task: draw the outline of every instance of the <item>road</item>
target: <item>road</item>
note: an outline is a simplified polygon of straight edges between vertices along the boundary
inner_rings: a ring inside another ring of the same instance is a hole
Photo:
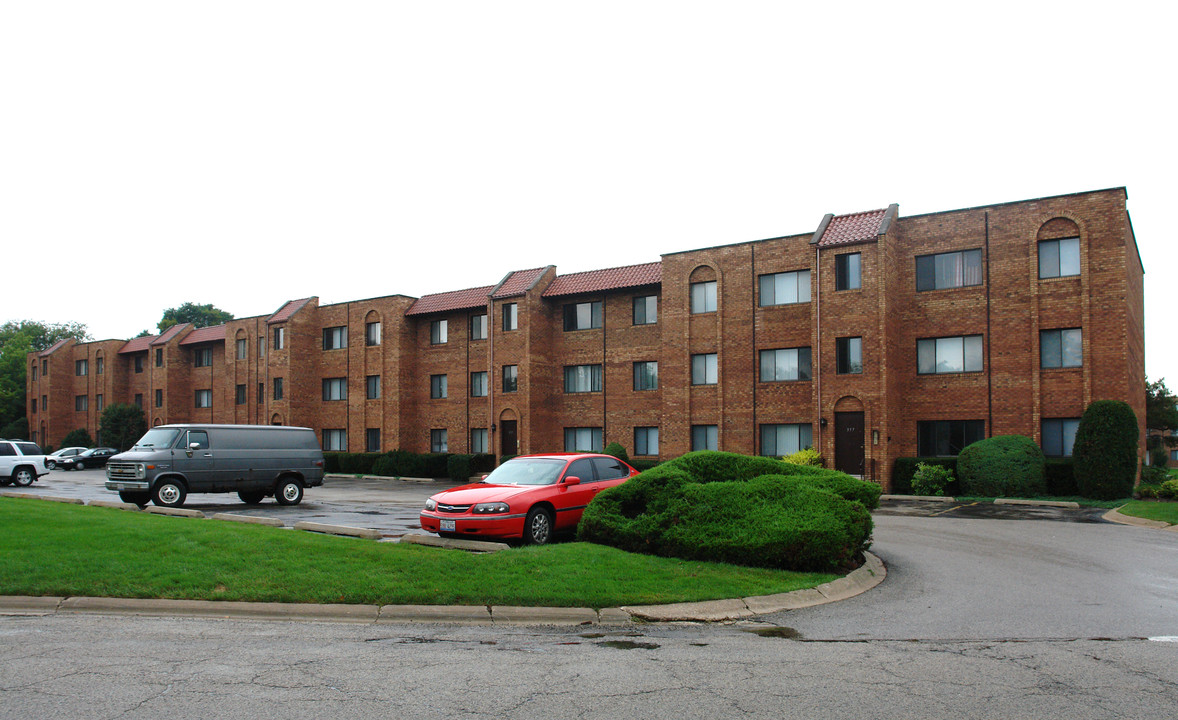
[[[717,625],[662,624],[557,628],[307,623],[86,616],[0,617],[0,719],[14,718],[304,718],[700,718],[1163,718],[1178,710],[1178,533],[1094,522],[1090,513],[1005,510],[1000,517],[966,517],[934,507],[887,506],[877,513],[874,551],[889,565],[888,579],[873,591],[844,602],[761,617],[758,622]]]

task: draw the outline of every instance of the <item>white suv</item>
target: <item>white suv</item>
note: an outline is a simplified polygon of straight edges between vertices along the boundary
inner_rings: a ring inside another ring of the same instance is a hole
[[[17,440],[0,440],[0,485],[14,484],[23,487],[29,486],[38,478],[48,473],[46,457],[38,446],[32,442]]]

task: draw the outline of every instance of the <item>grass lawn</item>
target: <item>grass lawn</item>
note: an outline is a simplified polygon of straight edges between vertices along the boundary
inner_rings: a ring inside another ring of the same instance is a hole
[[[1167,522],[1171,524],[1178,524],[1178,502],[1168,501],[1142,501],[1132,500],[1119,509],[1120,513],[1142,518]]]
[[[479,555],[464,552],[330,536],[267,527],[150,514],[0,496],[0,532],[4,545],[0,558],[0,595],[117,597],[323,603],[512,605],[603,608],[631,604],[656,604],[772,594],[812,587],[835,579],[838,575],[770,570],[639,555],[588,543],[566,543]]]

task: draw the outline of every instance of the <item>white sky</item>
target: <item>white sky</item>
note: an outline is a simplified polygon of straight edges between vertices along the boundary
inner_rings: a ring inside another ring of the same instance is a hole
[[[1168,310],[1178,159],[1175,134],[1174,2],[809,3],[698,2],[477,2],[37,1],[0,3],[0,236],[8,261],[0,319],[85,322],[96,339],[132,337],[184,302],[211,303],[240,317],[272,313],[288,299],[318,294],[321,304],[392,294],[423,294],[495,283],[509,270],[553,264],[563,273],[657,260],[660,253],[812,231],[824,215],[900,205],[901,216],[1124,185],[1146,272],[1147,373],[1178,386],[1178,356]]]

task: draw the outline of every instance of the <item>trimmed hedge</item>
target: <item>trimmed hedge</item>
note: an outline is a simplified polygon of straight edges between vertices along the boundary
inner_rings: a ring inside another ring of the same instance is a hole
[[[1133,490],[1138,466],[1137,447],[1139,435],[1137,419],[1131,407],[1123,401],[1103,400],[1091,403],[1081,417],[1073,448],[1075,475],[1079,492],[1082,496],[1098,499],[1115,499],[1129,496]]]
[[[610,455],[629,464],[629,457],[624,447],[619,443],[615,442],[611,442],[604,447],[603,454]]]
[[[465,482],[477,473],[488,472],[494,469],[494,456],[490,454],[450,454],[447,460],[447,477],[453,480]]]
[[[351,474],[372,474],[374,463],[381,457],[381,453],[358,453],[336,452],[324,452],[324,459],[325,472]]]
[[[1078,489],[1074,472],[1074,463],[1072,458],[1047,458],[1045,466],[1045,482],[1048,495],[1068,497],[1080,495]]]
[[[790,464],[773,459],[702,450],[663,463],[619,485],[600,492],[585,511],[578,529],[578,538],[634,552],[754,566],[803,570],[829,570],[853,565],[869,545],[873,525],[869,510],[877,507],[881,488],[836,471]]]
[[[1045,458],[1039,446],[1030,438],[1018,435],[998,435],[978,441],[964,448],[958,458],[957,475],[962,493],[968,496],[1001,497],[1025,497],[1043,495],[1047,490],[1044,478]]]
[[[912,487],[912,478],[920,463],[947,468],[954,472],[954,477],[946,486],[944,491],[946,495],[953,496],[961,494],[960,483],[956,475],[958,457],[902,457],[895,460],[893,465],[892,474],[891,491],[895,494],[908,495],[913,494]]]

